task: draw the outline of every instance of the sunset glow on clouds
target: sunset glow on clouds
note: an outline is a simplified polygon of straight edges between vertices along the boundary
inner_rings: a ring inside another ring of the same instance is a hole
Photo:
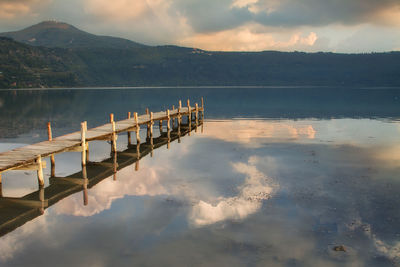
[[[329,0],[206,0],[116,0],[112,1],[100,0],[72,0],[67,2],[59,0],[0,0],[0,32],[17,30],[48,19],[55,19],[69,23],[77,27],[96,34],[118,36],[151,45],[171,44],[189,46],[207,50],[240,51],[257,51],[261,50],[363,52],[397,50],[400,46],[400,2],[396,0],[384,0],[380,1],[370,0],[339,1]]]

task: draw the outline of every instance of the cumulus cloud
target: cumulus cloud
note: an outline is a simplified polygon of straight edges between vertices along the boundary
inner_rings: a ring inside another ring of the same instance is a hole
[[[259,159],[255,156],[250,158],[247,164],[241,162],[232,164],[234,170],[247,176],[246,177],[245,183],[239,187],[239,194],[234,197],[221,197],[214,203],[210,203],[200,200],[193,208],[189,217],[190,222],[197,227],[211,224],[230,219],[236,220],[243,219],[259,210],[262,205],[262,201],[269,198],[276,190],[278,186],[267,176],[263,173],[259,171],[255,165]]]
[[[356,0],[352,1],[340,0],[208,0],[117,0],[113,1],[101,0],[0,0],[0,31],[13,30],[48,19],[56,19],[71,23],[78,27],[96,34],[117,36],[152,45],[175,44],[210,50],[243,50],[258,51],[262,50],[303,51],[326,51],[357,52],[394,50],[399,47],[400,39],[400,29],[400,3],[396,0]],[[346,42],[359,25],[370,25],[378,27],[368,34],[373,35],[383,32],[376,40],[384,40],[382,44],[368,38],[364,38]],[[332,30],[326,31],[327,26]],[[392,29],[390,32],[384,29]]]

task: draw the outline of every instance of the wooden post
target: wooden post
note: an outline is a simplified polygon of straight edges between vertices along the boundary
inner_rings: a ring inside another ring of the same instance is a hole
[[[0,197],[4,196],[3,195],[2,190],[2,177],[0,172]]]
[[[192,119],[191,118],[191,112],[190,101],[188,98],[187,102],[188,112],[188,120]]]
[[[49,141],[52,141],[52,135],[51,124],[49,121],[47,124],[48,138]]]
[[[131,145],[131,133],[129,130],[127,133],[128,141],[128,145]],[[131,112],[128,112],[128,119],[132,118],[131,117]]]
[[[55,177],[55,159],[54,154],[51,154],[50,158],[51,160],[51,177]],[[48,141],[52,141],[52,136],[51,123],[49,122],[47,123],[48,137]]]
[[[182,103],[180,99],[179,101],[179,107],[181,110],[182,107]]]
[[[136,134],[137,144],[140,144],[140,126],[138,120],[138,116],[137,112],[134,112],[134,118],[137,130],[136,128]]]
[[[177,120],[178,122],[178,127],[180,127],[181,123],[181,116],[180,111],[181,113],[181,107],[179,107],[178,110]]]
[[[195,107],[195,111],[196,109],[195,114],[196,126],[198,122],[199,110],[198,104],[196,102]]]
[[[170,131],[170,111],[168,108],[166,112],[167,118],[167,131]]]
[[[167,149],[170,149],[170,140],[171,142],[170,132],[172,131],[168,130],[167,133],[168,142],[167,145]]]
[[[86,132],[85,122],[82,122],[81,125],[81,143],[82,153],[81,160],[82,166],[85,166],[86,164]]]
[[[175,106],[173,104],[172,106],[172,110],[174,111],[175,110]]]
[[[43,186],[44,184],[44,179],[42,165],[41,155],[37,155],[36,159],[36,163],[38,166],[37,173],[39,186]]]
[[[146,108],[146,114],[149,115],[149,110],[150,109]]]
[[[116,152],[117,151],[116,138],[116,131],[115,133],[116,129],[115,122],[114,120],[112,123],[112,152]]]
[[[83,188],[83,202],[84,206],[87,206],[88,204],[88,195],[87,184],[88,186],[87,171],[86,166],[82,166],[82,178],[84,179]]]
[[[153,133],[153,123],[154,125],[153,118],[153,112],[150,112],[150,134],[152,139]]]
[[[116,144],[116,135],[115,131],[116,131],[115,127],[114,114],[112,113],[110,113],[110,121],[112,129],[112,141],[111,139],[112,145],[112,149],[111,147],[112,152],[113,152],[117,151]]]
[[[113,157],[113,180],[116,181],[117,179],[117,175],[116,177],[117,171],[117,153],[115,150]]]
[[[139,169],[139,158],[135,163],[135,171],[138,171]]]
[[[162,133],[163,129],[163,121],[161,120],[159,120],[159,125],[160,135]]]
[[[39,185],[39,200],[41,203],[41,207],[39,209],[41,214],[44,214],[44,210],[45,192],[44,187],[43,185]]]

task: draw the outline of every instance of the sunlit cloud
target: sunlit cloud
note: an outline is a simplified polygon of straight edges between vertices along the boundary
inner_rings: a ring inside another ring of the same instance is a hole
[[[317,34],[314,32],[304,34],[301,32],[290,33],[285,36],[281,34],[256,31],[255,28],[260,25],[247,25],[235,29],[210,33],[201,33],[190,36],[179,41],[180,44],[186,46],[190,46],[213,51],[252,51],[275,50],[280,50],[284,51],[293,50],[302,50],[309,49],[314,45],[318,38]],[[278,40],[279,37],[282,40]]]
[[[278,186],[267,176],[263,173],[259,171],[255,165],[257,161],[257,157],[250,157],[248,164],[240,162],[232,164],[234,170],[247,176],[243,185],[238,188],[239,194],[233,197],[220,197],[213,203],[206,202],[202,200],[197,203],[193,208],[189,217],[191,223],[195,226],[202,226],[212,224],[226,220],[238,220],[243,219],[256,212],[261,208],[263,200],[269,199],[276,190]]]
[[[52,1],[50,0],[0,0],[0,20],[7,20],[16,19],[20,17],[21,16],[30,15],[37,16],[37,9],[50,3]]]
[[[117,177],[122,178],[124,181],[113,181],[111,177],[99,184],[94,188],[90,189],[88,198],[89,206],[82,206],[82,198],[68,198],[59,203],[53,210],[58,214],[67,214],[77,216],[92,216],[110,208],[113,202],[126,196],[150,196],[161,195],[170,193],[162,184],[160,180],[160,174],[167,174],[169,171],[167,167],[142,168],[138,173],[133,170],[134,165],[133,165],[118,172]]]
[[[251,147],[260,145],[259,141],[255,142],[255,140],[264,138],[271,142],[277,141],[279,142],[290,139],[292,140],[313,139],[315,138],[316,132],[312,125],[296,124],[292,122],[277,122],[258,120],[234,120],[230,121],[223,121],[225,122],[211,121],[207,122],[206,126],[206,130],[203,137],[210,137],[223,140],[227,142],[235,142],[246,145]]]

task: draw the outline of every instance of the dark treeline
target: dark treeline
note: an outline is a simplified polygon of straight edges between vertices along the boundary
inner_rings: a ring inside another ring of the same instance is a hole
[[[306,85],[315,86],[400,86],[400,52],[361,54],[282,52],[269,51],[261,52],[209,52],[196,49],[171,46],[114,48],[100,47],[54,48],[27,45],[4,37],[0,37],[0,88],[60,87],[113,86],[259,86],[271,85],[276,86]]]

